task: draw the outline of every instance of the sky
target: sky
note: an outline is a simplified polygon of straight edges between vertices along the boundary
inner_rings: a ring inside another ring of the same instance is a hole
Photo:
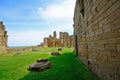
[[[61,30],[63,32],[68,32],[71,36],[73,33],[73,19],[75,3],[76,0],[0,0],[0,21],[3,21],[3,25],[4,24],[6,29],[8,32],[8,46],[28,46],[39,45],[42,41],[43,43],[43,38],[53,34],[53,31],[57,31],[57,36]]]

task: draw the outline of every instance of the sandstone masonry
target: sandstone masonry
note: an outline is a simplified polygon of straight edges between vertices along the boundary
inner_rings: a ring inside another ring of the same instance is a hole
[[[49,37],[45,37],[44,40],[43,46],[46,47],[73,47],[74,45],[74,39],[73,35],[69,36],[70,35],[66,32],[61,32],[59,33],[60,35],[58,39],[57,36],[56,31],[54,31],[53,34],[53,36],[49,35]]]
[[[6,53],[7,51],[8,46],[7,45],[7,37],[8,39],[7,31],[5,31],[5,25],[4,27],[3,22],[0,22],[0,53]]]
[[[75,44],[75,52],[81,60],[95,72],[101,79],[102,80],[120,80],[120,0],[77,0],[76,3],[74,17],[74,26]]]

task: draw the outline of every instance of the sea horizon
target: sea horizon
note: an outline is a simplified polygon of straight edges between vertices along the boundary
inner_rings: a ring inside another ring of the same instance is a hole
[[[36,45],[32,45],[28,46],[7,46],[10,48],[22,48],[35,46]]]

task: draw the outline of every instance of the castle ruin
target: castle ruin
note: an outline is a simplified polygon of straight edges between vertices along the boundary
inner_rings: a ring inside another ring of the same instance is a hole
[[[57,38],[57,35],[55,30],[53,33],[53,36],[49,35],[49,37],[45,37],[44,40],[43,46],[46,47],[73,47],[74,45],[74,39],[73,35],[69,36],[70,35],[66,32],[60,32],[59,34],[59,38]]]
[[[74,23],[73,28],[74,26],[75,45],[75,52],[78,56],[87,66],[91,68],[91,70],[97,74],[101,79],[102,80],[120,80],[120,0],[77,0],[76,3],[74,15]]]
[[[7,51],[8,46],[7,45],[7,40],[8,38],[7,31],[5,31],[5,25],[4,27],[3,22],[0,22],[0,53],[6,53]]]

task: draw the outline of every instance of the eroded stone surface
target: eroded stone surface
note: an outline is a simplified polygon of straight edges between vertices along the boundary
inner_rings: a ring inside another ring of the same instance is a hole
[[[37,62],[32,63],[29,67],[28,70],[30,71],[37,72],[41,72],[46,70],[52,67],[52,63],[51,63],[46,59],[38,59]]]
[[[32,47],[32,51],[38,51],[38,47]]]
[[[47,59],[38,59],[37,62],[47,62],[49,60]]]
[[[8,37],[7,32],[5,29],[5,25],[4,27],[3,22],[0,22],[0,53],[6,53],[8,48],[7,41]]]
[[[51,52],[51,55],[57,56],[61,54],[58,52]]]
[[[62,48],[58,48],[58,51],[62,51]]]
[[[74,47],[74,36],[73,35],[69,35],[68,32],[60,32],[59,35],[60,35],[59,38],[56,37],[57,35],[55,30],[53,33],[53,36],[49,35],[49,37],[45,37],[44,39],[43,46],[46,47],[69,47],[67,46],[72,47]]]
[[[92,71],[96,73],[101,79],[102,80],[120,80],[120,53],[120,14],[120,0],[81,0],[76,0],[76,3],[74,15],[74,26],[73,24],[74,29],[75,43],[75,52],[84,63],[85,64],[90,67]]]

